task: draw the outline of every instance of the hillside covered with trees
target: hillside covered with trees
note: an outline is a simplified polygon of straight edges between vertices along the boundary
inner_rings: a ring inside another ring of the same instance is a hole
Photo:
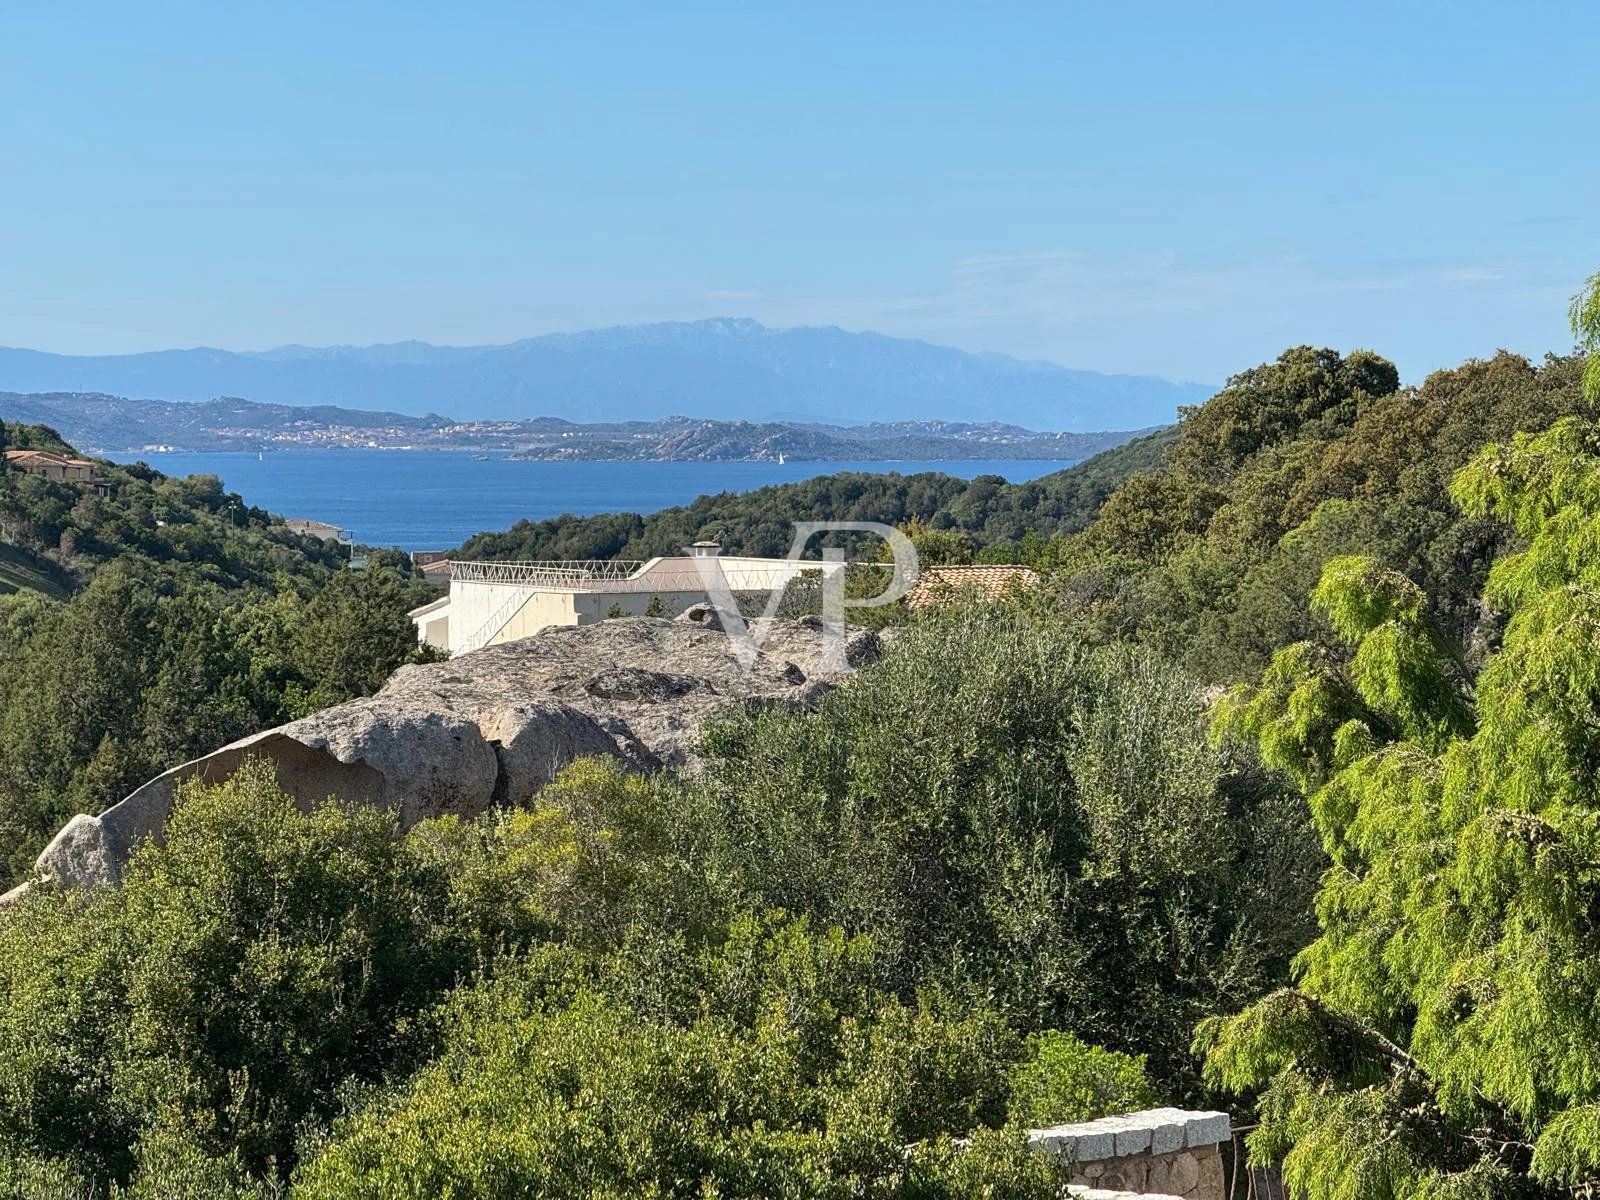
[[[682,547],[702,538],[716,538],[729,553],[783,556],[790,551],[795,520],[875,521],[899,526],[913,521],[960,531],[984,549],[988,561],[1013,562],[1023,556],[1022,539],[1078,531],[1088,524],[1111,490],[1132,475],[1160,466],[1177,430],[1165,428],[1099,454],[1068,469],[1022,484],[1011,484],[998,476],[981,476],[969,481],[938,473],[841,473],[739,493],[720,493],[648,515],[621,513],[521,521],[505,532],[480,534],[467,541],[454,556],[471,559],[532,559],[641,558],[681,552]],[[864,543],[845,543],[870,550]]]
[[[18,470],[0,470],[0,887],[24,873],[47,837],[75,812],[98,812],[168,766],[260,729],[376,688],[391,671],[417,653],[406,608],[426,592],[403,555],[380,553],[362,576],[343,569],[348,549],[292,532],[280,520],[225,491],[215,476],[167,477],[145,466],[97,462],[103,488],[55,481]],[[45,426],[0,426],[0,448],[74,452]]]

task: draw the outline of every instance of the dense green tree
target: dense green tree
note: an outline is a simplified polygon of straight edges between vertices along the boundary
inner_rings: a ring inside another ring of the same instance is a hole
[[[802,923],[740,918],[716,947],[697,950],[650,932],[591,965],[568,955],[537,957],[454,999],[439,1019],[447,1033],[441,1054],[406,1086],[336,1127],[331,1143],[297,1175],[295,1193],[309,1198],[539,1195],[553,1197],[857,1197],[1056,1196],[1063,1182],[1059,1166],[1028,1152],[1016,1134],[981,1133],[971,1148],[958,1153],[950,1135],[999,1127],[1007,1110],[1008,1070],[1022,1049],[1000,1021],[978,1008],[958,1016],[928,1005],[908,1006],[873,986],[873,950],[867,939],[812,935]],[[1052,1062],[1034,1068],[1062,1093],[1085,1088],[1096,1113],[1094,1081],[1072,1077],[1075,1066]],[[1137,1063],[1112,1058],[1111,1068],[1142,1088]]]
[[[422,656],[405,611],[405,588],[390,572],[334,575],[305,602],[289,590],[269,602],[232,599],[218,587],[129,573],[119,565],[101,570],[85,590],[65,604],[43,602],[32,593],[0,598],[0,815],[0,881],[23,874],[45,839],[76,812],[99,812],[160,771],[265,727],[374,690],[397,666]]]
[[[0,482],[0,529],[13,548],[50,558],[80,588],[102,567],[115,563],[138,574],[164,573],[187,582],[211,582],[228,591],[256,588],[275,593],[290,589],[309,593],[342,567],[347,551],[328,541],[292,533],[280,519],[225,490],[217,476],[168,477],[142,463],[122,465],[100,460],[95,466],[104,482],[100,488],[49,480],[32,473],[9,471]],[[49,427],[11,424],[6,433],[13,446],[77,454]],[[427,587],[401,552],[378,550],[369,557],[401,577],[415,603],[426,595]]]
[[[376,691],[396,666],[419,657],[415,628],[406,615],[412,594],[393,571],[380,568],[360,573],[338,572],[303,605],[289,615],[288,652],[309,693],[297,706],[306,712]]]
[[[671,794],[659,786],[594,761],[577,765],[527,811],[427,821],[400,837],[392,813],[328,803],[303,811],[276,788],[270,766],[250,763],[224,786],[182,788],[164,843],[140,848],[119,887],[87,892],[40,887],[0,915],[0,1194],[38,1200],[72,1191],[169,1199],[281,1195],[356,1196],[636,1195],[1042,1197],[1060,1194],[1059,1166],[1026,1151],[1015,1124],[1092,1116],[1155,1096],[1139,1059],[1099,1050],[1057,1031],[1025,1039],[991,1005],[925,988],[912,995],[889,985],[892,968],[869,938],[791,918],[698,910],[698,925],[672,896],[705,882],[673,856]]]
[[[1356,350],[1343,357],[1333,350],[1299,346],[1286,351],[1274,362],[1256,367],[1232,377],[1222,391],[1202,405],[1183,410],[1181,429],[1173,454],[1173,465],[1186,476],[1209,482],[1223,481],[1265,446],[1286,440],[1313,422],[1335,427],[1351,423],[1363,401],[1393,394],[1400,384],[1395,366],[1369,351]]]
[[[224,786],[184,789],[160,847],[147,844],[133,857],[120,887],[88,893],[40,888],[0,916],[0,1158],[29,1155],[99,1180],[125,1179],[134,1171],[147,1135],[209,1159],[232,1157],[256,1174],[290,1167],[302,1125],[337,1110],[340,1088],[402,1070],[425,1047],[414,1019],[452,984],[502,950],[524,946],[550,931],[533,881],[568,851],[524,822],[493,822],[470,834],[456,821],[437,822],[402,840],[393,815],[378,809],[324,805],[303,814],[277,789],[270,766],[249,765]]]
[[[1144,652],[1087,648],[1057,622],[986,605],[911,625],[888,658],[827,699],[819,712],[764,711],[723,725],[710,742],[720,762],[672,801],[685,856],[730,909],[776,907],[872,935],[900,988],[932,981],[993,1000],[1024,1028],[1069,1028],[1096,1044],[1147,1053],[1156,1078],[1181,1087],[1193,1083],[1187,1048],[1193,1020],[1227,1005],[1226,997],[1258,994],[1281,979],[1289,955],[1309,928],[1301,922],[1320,863],[1296,801],[1248,766],[1212,751],[1201,728],[1202,703],[1192,682]]]
[[[1176,432],[1163,429],[1060,472],[1015,486],[994,475],[966,481],[934,473],[843,473],[736,494],[702,496],[689,505],[665,509],[645,517],[636,514],[566,515],[541,521],[520,521],[505,532],[477,534],[459,549],[458,557],[501,559],[647,558],[659,554],[676,554],[700,538],[716,538],[728,552],[767,555],[788,554],[795,520],[878,521],[896,526],[913,520],[963,533],[975,544],[1018,543],[1030,531],[1040,538],[1083,529],[1108,494],[1130,475],[1160,467]],[[839,544],[870,556],[876,549],[864,539],[845,536],[815,544]]]
[[[1600,399],[1600,272],[1588,280],[1580,293],[1574,298],[1570,312],[1572,328],[1578,339],[1580,349],[1587,357],[1584,375],[1585,390],[1591,398]]]
[[[1284,1154],[1290,1186],[1310,1200],[1337,1197],[1507,1196],[1600,1182],[1600,1023],[1593,1002],[1600,985],[1600,895],[1597,891],[1600,664],[1600,463],[1591,423],[1569,420],[1485,451],[1455,477],[1454,495],[1468,513],[1505,520],[1523,543],[1490,571],[1484,600],[1506,616],[1502,638],[1474,673],[1413,582],[1367,558],[1330,562],[1313,597],[1335,636],[1282,650],[1259,687],[1233,694],[1223,711],[1223,726],[1258,743],[1265,757],[1303,781],[1332,864],[1317,900],[1321,934],[1298,958],[1299,987],[1201,1030],[1211,1076],[1229,1087],[1262,1089],[1263,1125],[1251,1144],[1264,1159]]]
[[[1095,562],[1124,557],[1151,563],[1161,563],[1205,533],[1216,512],[1227,500],[1225,492],[1165,470],[1134,476],[1108,498],[1090,528],[1071,546],[1073,560]]]
[[[1460,511],[1449,497],[1449,478],[1487,441],[1547,427],[1565,415],[1593,416],[1595,405],[1581,394],[1579,358],[1551,358],[1540,368],[1511,353],[1434,374],[1421,386],[1376,397],[1364,389],[1388,381],[1389,368],[1368,356],[1295,351],[1240,378],[1250,381],[1185,414],[1169,469],[1132,478],[1107,500],[1095,522],[1077,537],[1054,542],[1044,557],[1066,618],[1093,640],[1133,638],[1173,657],[1206,681],[1230,682],[1259,673],[1277,647],[1317,631],[1321,621],[1306,605],[1307,592],[1329,557],[1367,553],[1414,578],[1424,588],[1432,614],[1454,639],[1480,641],[1478,596],[1490,565],[1506,546],[1506,528],[1489,518]],[[1301,421],[1301,408],[1318,414]]]
[[[1032,1129],[1089,1120],[1108,1113],[1128,1113],[1155,1106],[1158,1097],[1146,1074],[1143,1057],[1123,1054],[1087,1044],[1073,1034],[1054,1030],[1034,1034],[1028,1039],[1027,1052],[1011,1073],[1009,1116],[1012,1122]]]
[[[919,567],[967,564],[973,562],[974,548],[971,539],[959,529],[938,527],[915,518],[899,527],[916,550]],[[892,551],[885,542],[881,547],[879,557],[881,561],[892,561]]]

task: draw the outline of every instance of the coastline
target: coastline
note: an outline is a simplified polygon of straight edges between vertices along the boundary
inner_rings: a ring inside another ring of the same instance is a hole
[[[1017,484],[1062,470],[1082,460],[1076,457],[1047,460],[948,459],[939,461],[893,460],[761,461],[527,461],[496,457],[481,462],[457,451],[329,448],[316,450],[171,452],[154,454],[141,451],[106,456],[120,462],[142,461],[167,475],[215,474],[247,503],[292,517],[316,519],[350,530],[363,544],[425,551],[458,545],[477,532],[507,530],[519,521],[604,514],[643,515],[689,503],[703,494],[742,493],[834,475],[944,475],[965,478],[994,474]]]

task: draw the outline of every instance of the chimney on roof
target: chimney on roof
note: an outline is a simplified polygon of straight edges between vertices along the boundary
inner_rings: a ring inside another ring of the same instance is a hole
[[[688,548],[688,552],[691,557],[698,558],[716,557],[720,554],[721,546],[717,541],[703,540],[694,543]]]

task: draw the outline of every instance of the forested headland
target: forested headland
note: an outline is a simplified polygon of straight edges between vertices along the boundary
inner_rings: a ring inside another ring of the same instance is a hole
[[[903,524],[931,560],[1028,561],[1043,579],[1034,592],[906,614],[888,655],[811,708],[729,712],[707,735],[708,769],[691,776],[581,759],[549,787],[475,820],[435,817],[402,834],[392,813],[334,802],[299,810],[263,768],[184,792],[162,844],[141,848],[119,887],[72,891],[42,883],[0,914],[0,1195],[408,1197],[592,1196],[1057,1197],[1061,1167],[1025,1149],[1026,1128],[1157,1103],[1219,1105],[1256,1127],[1249,1146],[1308,1200],[1562,1197],[1600,1184],[1600,425],[1600,276],[1572,308],[1579,352],[1534,363],[1504,352],[1406,386],[1378,353],[1297,347],[1240,374],[1171,429],[1034,484],[854,475],[702,501],[650,517],[564,518],[473,539],[464,553],[512,558],[639,556],[714,535],[734,550],[784,552],[793,519],[877,519]],[[402,568],[356,577],[208,483],[125,468],[107,497],[0,475],[0,517],[30,530],[20,552],[57,587],[0,597],[0,794],[13,868],[24,865],[40,814],[88,809],[210,738],[367,689],[411,652]]]
[[[367,573],[345,570],[350,548],[291,532],[280,519],[226,491],[215,476],[168,477],[145,466],[98,462],[99,489],[0,468],[0,888],[25,874],[45,839],[75,812],[98,812],[162,769],[254,731],[375,689],[394,668],[418,655],[406,608],[431,594],[402,553],[373,551]],[[48,426],[0,425],[0,449],[72,451]]]

